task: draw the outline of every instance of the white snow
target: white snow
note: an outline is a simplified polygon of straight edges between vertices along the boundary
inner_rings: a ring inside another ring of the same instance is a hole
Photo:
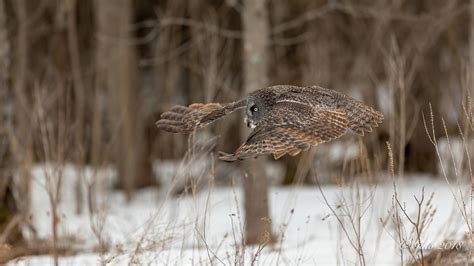
[[[155,265],[210,264],[241,264],[250,265],[259,247],[247,247],[242,255],[241,243],[243,226],[243,200],[240,186],[228,187],[209,186],[193,195],[174,197],[162,190],[148,189],[137,192],[133,201],[127,204],[123,194],[109,190],[114,173],[109,169],[94,171],[86,168],[84,187],[94,179],[99,185],[99,210],[92,216],[86,209],[82,215],[75,214],[74,186],[78,171],[72,166],[66,166],[62,172],[63,181],[61,197],[59,235],[60,239],[74,239],[85,251],[79,255],[59,258],[61,265],[92,265],[104,262],[114,264],[126,264],[130,262]],[[358,264],[358,256],[349,241],[356,242],[359,233],[364,258],[367,264],[400,264],[400,249],[395,238],[396,232],[391,213],[395,185],[391,182],[375,185],[355,183],[349,186],[339,187],[334,185],[314,186],[272,187],[269,193],[273,233],[279,238],[275,245],[266,245],[254,261],[258,265],[293,264],[305,265],[324,264]],[[395,181],[400,203],[407,208],[408,215],[415,218],[417,213],[415,196],[420,199],[424,187],[425,204],[434,192],[431,204],[436,211],[423,232],[424,245],[439,246],[445,239],[461,239],[467,228],[454,199],[460,200],[459,191],[468,192],[470,184],[448,186],[445,182],[422,176],[417,176]],[[46,189],[45,166],[36,166],[33,172],[35,181],[32,188],[32,218],[39,237],[45,239],[51,239],[51,209]],[[44,265],[53,263],[52,256],[23,257],[13,261],[9,265]],[[109,248],[105,254],[96,253],[99,234]],[[413,238],[412,227],[401,214],[405,234]],[[344,227],[339,222],[328,206],[333,208]],[[403,249],[405,261],[410,258],[408,251]],[[355,218],[353,227],[350,223],[350,215]],[[323,195],[327,198],[329,206],[325,203]]]
[[[448,178],[450,180],[469,179],[470,173],[470,168],[474,167],[474,139],[470,138],[468,139],[464,139],[460,137],[442,137],[437,141],[439,154],[437,169],[438,169],[438,175]]]

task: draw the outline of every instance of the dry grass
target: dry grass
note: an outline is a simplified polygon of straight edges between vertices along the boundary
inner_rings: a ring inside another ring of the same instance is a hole
[[[258,246],[245,246],[246,225],[237,190],[238,181],[232,183],[235,212],[229,215],[233,233],[224,236],[217,246],[211,245],[208,236],[212,207],[209,202],[216,183],[215,158],[208,156],[215,147],[216,138],[200,144],[194,133],[186,143],[185,137],[154,135],[153,158],[171,158],[186,153],[171,185],[162,189],[164,196],[157,199],[159,205],[176,197],[191,197],[195,207],[192,224],[160,224],[161,208],[143,224],[143,232],[131,251],[123,247],[112,246],[105,234],[109,213],[107,202],[112,193],[98,170],[111,164],[116,135],[109,119],[111,102],[98,82],[96,89],[91,89],[100,70],[93,66],[97,63],[92,47],[95,39],[95,30],[87,28],[91,2],[86,1],[83,8],[76,0],[54,6],[50,0],[38,6],[21,0],[8,2],[6,14],[11,31],[12,54],[9,68],[11,72],[4,82],[9,91],[1,95],[2,103],[11,101],[14,108],[5,124],[0,126],[0,136],[7,136],[9,167],[18,177],[14,185],[19,210],[0,234],[0,264],[17,256],[43,254],[52,254],[57,265],[60,256],[92,251],[99,253],[102,264],[114,263],[125,254],[131,254],[128,264],[140,264],[149,252],[158,252],[170,247],[177,235],[191,228],[192,247],[184,245],[188,236],[182,236],[182,252],[187,249],[205,249],[207,256],[193,258],[195,264],[266,264],[260,260],[265,252],[277,252],[276,263],[287,263],[281,248],[287,239],[287,228],[294,215],[289,212],[285,224],[273,238],[270,230],[266,230]],[[389,94],[387,123],[379,135],[373,134],[366,145],[359,140],[360,155],[354,161],[345,162],[338,176],[339,184],[350,188],[350,193],[341,195],[334,203],[326,196],[321,176],[315,176],[313,150],[300,161],[296,175],[297,185],[301,184],[309,171],[330,212],[328,217],[337,219],[337,236],[340,242],[348,241],[360,265],[370,264],[364,242],[366,230],[362,225],[373,215],[373,196],[379,181],[387,176],[393,180],[392,206],[381,220],[378,235],[388,231],[400,248],[400,263],[429,265],[456,254],[473,261],[471,248],[451,249],[426,253],[423,248],[426,229],[432,222],[437,207],[432,205],[433,194],[425,194],[423,189],[412,199],[417,211],[409,211],[399,196],[395,180],[406,176],[405,166],[414,158],[406,158],[408,144],[418,144],[421,130],[434,150],[434,157],[439,159],[443,177],[456,203],[455,217],[461,217],[469,230],[464,241],[473,247],[474,179],[470,149],[474,126],[474,102],[471,90],[452,93],[462,95],[463,123],[440,117],[441,122],[435,122],[438,109],[429,108],[429,117],[421,116],[427,91],[442,91],[444,84],[472,83],[456,80],[457,74],[448,75],[432,66],[443,65],[446,58],[450,59],[449,72],[455,73],[461,68],[451,52],[466,44],[458,21],[465,19],[469,6],[460,1],[430,3],[422,1],[419,8],[409,0],[388,1],[380,0],[371,3],[350,1],[324,4],[314,2],[290,3],[272,3],[270,10],[270,33],[268,39],[270,83],[315,83],[349,92],[359,92],[364,100],[376,107],[379,89]],[[140,80],[153,79],[142,86],[140,98],[144,111],[142,116],[149,116],[174,102],[232,100],[242,94],[242,32],[239,20],[245,9],[236,1],[226,1],[221,7],[207,1],[200,6],[169,0],[166,5],[159,5],[147,19],[130,26],[131,37],[121,44],[137,46]],[[79,169],[75,185],[76,213],[88,215],[90,228],[98,244],[91,250],[83,250],[75,238],[60,235],[61,216],[58,211],[62,202],[64,167],[71,162]],[[32,166],[34,162],[44,163],[43,173],[51,211],[51,239],[38,239],[28,216]],[[238,146],[235,135],[236,119],[217,126],[209,131],[222,133],[219,150]],[[14,228],[24,228],[31,236],[27,243],[17,246],[4,243]],[[439,149],[439,135],[445,135],[449,149],[449,162],[455,174],[445,168],[446,157]],[[462,138],[464,153],[460,164],[451,143],[453,135]],[[385,131],[390,139],[388,147],[388,168],[383,167],[385,154],[378,139]],[[230,238],[234,244],[224,258],[218,255]],[[197,201],[202,192],[207,194],[205,209],[198,209]],[[467,193],[462,182],[467,176],[472,188]],[[87,179],[85,170],[88,165],[93,165],[93,174]],[[339,258],[350,257],[340,244]],[[0,200],[7,186],[1,179],[0,184]],[[266,228],[273,228],[271,217],[265,217]],[[67,44],[66,51],[56,49],[63,40]],[[433,99],[434,106],[442,105],[444,99]],[[286,207],[291,210],[295,194]],[[198,171],[191,168],[202,163]],[[174,263],[171,257],[165,263]]]

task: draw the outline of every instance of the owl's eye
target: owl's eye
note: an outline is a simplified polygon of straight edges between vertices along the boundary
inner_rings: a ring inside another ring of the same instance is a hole
[[[257,112],[259,110],[257,106],[255,105],[251,107],[251,111],[253,112]]]

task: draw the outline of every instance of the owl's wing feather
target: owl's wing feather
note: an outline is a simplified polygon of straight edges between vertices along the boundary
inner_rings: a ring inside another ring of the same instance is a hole
[[[374,128],[383,122],[383,114],[371,107],[349,96],[334,90],[324,88],[317,86],[304,87],[290,86],[285,86],[277,85],[275,89],[280,93],[278,96],[277,101],[291,101],[303,103],[316,107],[323,108],[334,108],[343,111],[347,114],[348,125],[351,130],[360,135],[364,135],[364,132],[371,132],[373,127]]]
[[[221,153],[220,159],[226,161],[233,161],[265,154],[272,154],[277,159],[288,153],[293,156],[316,145],[327,142],[339,137],[345,133],[348,128],[348,121],[345,113],[337,109],[320,109],[300,103],[292,102],[282,102],[276,104],[265,116],[262,120],[247,138],[246,142],[239,147],[234,154],[229,154]]]
[[[369,132],[383,122],[384,117],[382,113],[367,105],[349,96],[334,90],[327,89],[317,86],[308,87],[316,92],[321,104],[326,104],[344,111],[347,115],[349,128],[358,134],[363,136],[365,132]]]
[[[246,104],[246,100],[241,100],[236,102],[220,104],[222,103],[192,104],[188,106],[182,106],[178,105],[171,108],[171,110],[166,112],[161,115],[160,120],[156,121],[156,126],[161,129],[169,132],[178,133],[188,133],[204,127],[221,118],[239,109],[243,108]]]

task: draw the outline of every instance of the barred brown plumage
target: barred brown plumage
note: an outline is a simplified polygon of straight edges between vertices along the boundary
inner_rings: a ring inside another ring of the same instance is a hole
[[[376,110],[351,97],[335,91],[316,86],[306,87],[301,87],[285,85],[278,85],[257,90],[252,93],[245,99],[231,103],[223,104],[219,103],[199,104],[193,104],[188,107],[182,106],[175,106],[169,111],[162,114],[160,120],[155,124],[161,129],[175,133],[186,133],[206,126],[230,113],[242,108],[246,108],[246,120],[248,125],[254,129],[243,144],[232,154],[221,153],[220,159],[227,161],[233,161],[265,154],[272,154],[276,160],[286,154],[295,155],[316,145],[333,140],[341,136],[349,129],[361,135],[365,132],[371,132],[373,127],[377,127],[383,120],[383,115]]]

